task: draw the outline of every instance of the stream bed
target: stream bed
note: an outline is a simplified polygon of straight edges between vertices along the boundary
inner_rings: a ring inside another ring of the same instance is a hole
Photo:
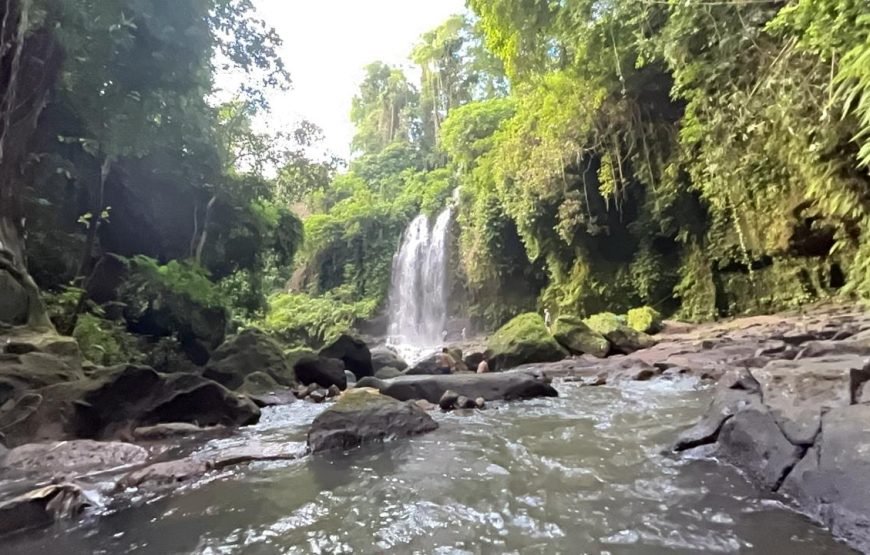
[[[0,552],[6,554],[139,553],[143,554],[402,553],[474,554],[505,553],[637,554],[680,553],[836,554],[853,552],[803,516],[788,510],[779,500],[762,497],[737,471],[712,461],[680,460],[664,453],[680,431],[701,415],[711,394],[690,380],[637,382],[618,387],[581,387],[577,384],[555,382],[561,397],[506,404],[468,413],[435,414],[441,429],[421,437],[339,453],[311,456],[295,461],[251,464],[184,485],[169,495],[133,501],[134,507],[99,515],[78,523],[0,541]],[[261,422],[233,437],[211,441],[200,449],[251,442],[304,442],[309,423],[324,407],[301,402],[265,411]]]

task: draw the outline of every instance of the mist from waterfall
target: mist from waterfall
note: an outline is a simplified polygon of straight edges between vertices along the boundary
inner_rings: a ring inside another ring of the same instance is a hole
[[[393,260],[389,306],[389,331],[391,343],[430,347],[440,344],[447,319],[447,308],[449,297],[447,278],[448,250],[448,238],[453,211],[451,206],[440,212],[431,229],[429,218],[423,214],[416,217],[405,230],[400,247]]]

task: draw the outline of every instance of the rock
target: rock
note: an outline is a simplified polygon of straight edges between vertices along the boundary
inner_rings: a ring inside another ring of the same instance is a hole
[[[408,368],[408,364],[394,351],[388,347],[382,346],[371,350],[371,363],[376,376],[378,371],[388,367],[400,372]]]
[[[327,397],[330,398],[336,397],[340,395],[341,395],[341,390],[335,385],[331,385],[327,390]]]
[[[279,344],[259,330],[246,330],[224,342],[211,356],[206,366],[204,376],[232,389],[240,388],[248,375],[254,372],[262,372],[269,375],[278,384],[288,387],[293,387],[297,381],[293,369],[288,363]]]
[[[460,396],[457,400],[456,404],[456,408],[461,409],[473,409],[477,407],[475,400],[464,396]]]
[[[628,326],[636,331],[647,334],[654,334],[660,332],[663,326],[663,322],[661,314],[650,306],[644,306],[629,310],[626,317]]]
[[[487,359],[489,359],[493,370],[502,370],[512,368],[523,364],[539,362],[554,362],[565,358],[568,354],[552,337],[544,324],[543,318],[535,313],[525,313],[514,318],[493,334],[488,341]]]
[[[100,471],[145,462],[148,457],[148,451],[137,445],[119,442],[101,442],[90,440],[73,440],[67,441],[27,444],[11,449],[3,461],[3,467],[20,471],[40,473]]]
[[[537,397],[555,397],[559,394],[552,386],[526,372],[518,371],[508,372],[481,374],[463,374],[424,376],[404,376],[389,380],[379,380],[375,378],[367,378],[359,382],[358,387],[372,387],[385,394],[401,401],[421,399],[440,404],[441,399],[448,390],[472,399],[480,397],[487,401],[527,399]]]
[[[425,400],[422,399],[414,401],[419,407],[427,412],[438,408],[438,406]]]
[[[733,464],[748,474],[750,478],[768,490],[773,491],[777,489],[786,475],[802,456],[803,450],[789,441],[777,425],[773,417],[766,411],[754,409],[741,411],[724,423],[718,437],[717,456]]]
[[[78,485],[67,483],[60,483],[39,488],[0,503],[0,536],[17,532],[36,529],[48,526],[58,520],[75,518],[79,515],[88,507],[97,504]]]
[[[467,368],[471,370],[476,369],[481,361],[485,360],[485,356],[483,352],[474,352],[465,356],[463,361]]]
[[[636,331],[620,321],[619,317],[611,313],[600,313],[588,318],[585,322],[590,328],[605,337],[610,343],[614,351],[625,354],[629,354],[642,349],[651,348],[657,342],[649,335]]]
[[[438,402],[439,407],[443,410],[447,411],[452,410],[455,406],[459,398],[459,394],[451,390],[447,390],[442,395]]]
[[[135,440],[140,441],[156,441],[176,437],[181,437],[198,434],[226,432],[228,428],[221,426],[201,427],[194,424],[183,422],[173,422],[148,426],[138,427],[133,430],[132,435]]]
[[[486,400],[482,397],[477,397],[474,401],[475,407],[478,409],[484,409],[486,405]]]
[[[740,390],[723,389],[718,391],[702,419],[696,424],[680,434],[674,447],[675,451],[681,451],[716,442],[724,424],[737,413],[748,408],[763,409],[759,397],[748,392]]]
[[[297,362],[294,368],[295,374],[299,382],[306,385],[315,383],[325,388],[335,385],[343,390],[347,388],[347,380],[343,361],[332,358],[326,358],[321,356],[316,358],[304,358]]]
[[[356,383],[357,382],[356,377],[353,373],[347,370],[344,371],[347,385],[347,387],[353,387]]]
[[[227,389],[215,382],[193,374],[161,374],[149,367],[133,365],[123,365],[109,368],[95,369],[88,378],[48,386],[31,395],[32,399],[27,406],[0,415],[8,441],[16,445],[34,440],[59,440],[79,437],[98,438],[116,437],[137,427],[170,422],[186,422],[206,426],[220,425],[233,426],[255,423],[259,418],[259,408],[248,399]]]
[[[242,386],[237,390],[244,394],[260,407],[290,404],[296,400],[293,390],[277,383],[271,375],[257,371],[246,375]]]
[[[652,367],[642,368],[633,375],[632,379],[636,381],[648,381],[658,375],[662,373],[659,369]]]
[[[435,430],[439,426],[428,413],[414,403],[403,403],[368,389],[357,388],[344,393],[335,404],[315,418],[308,435],[308,445],[313,453],[331,449],[348,449],[366,443],[384,440],[388,438],[411,436]]]
[[[106,252],[98,261],[86,282],[86,292],[89,299],[100,305],[119,300],[121,288],[129,276],[130,266],[126,258]]]
[[[315,403],[321,403],[325,401],[327,397],[327,391],[322,389],[317,389],[308,394],[307,398]]]
[[[555,340],[573,354],[589,354],[596,357],[602,358],[606,357],[610,349],[610,344],[602,335],[592,330],[578,316],[561,315],[554,322],[552,329]]]
[[[781,491],[794,498],[804,510],[830,528],[834,534],[844,539],[852,546],[862,552],[870,552],[870,536],[867,532],[870,527],[870,491],[867,486],[870,481],[870,428],[866,425],[870,420],[870,405],[854,405],[833,409],[826,413],[822,420],[821,434],[816,443],[792,471],[784,482]]]
[[[428,356],[416,364],[411,368],[405,371],[403,375],[443,375],[437,361],[438,353],[436,353]]]
[[[379,379],[389,379],[397,377],[403,375],[403,373],[397,369],[392,367],[387,366],[379,369],[375,372],[375,377]]]
[[[343,334],[319,352],[320,357],[338,359],[342,361],[345,367],[349,370],[359,379],[368,376],[374,376],[374,371],[371,354],[365,343],[359,339],[346,334]]]
[[[760,369],[752,369],[751,374],[760,384],[762,397],[788,439],[794,444],[807,445],[812,443],[820,427],[822,412],[827,409],[847,406],[851,404],[853,388],[851,371],[860,371],[864,365],[864,358],[857,355],[843,355],[814,359],[803,359],[794,361],[782,360],[773,361]]]
[[[30,306],[28,292],[19,280],[10,273],[6,268],[0,267],[0,322],[13,325],[21,325],[26,324],[28,319]]]

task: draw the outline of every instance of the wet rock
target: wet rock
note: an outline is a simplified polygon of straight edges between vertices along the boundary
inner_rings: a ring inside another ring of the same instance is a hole
[[[356,376],[351,372],[347,370],[344,371],[347,385],[347,387],[354,387],[357,381]]]
[[[197,434],[212,433],[219,433],[227,431],[226,427],[219,426],[201,427],[194,424],[183,422],[175,422],[139,427],[135,428],[132,433],[134,439],[140,441],[154,441],[177,437],[183,437]]]
[[[478,397],[474,400],[474,404],[477,409],[484,409],[486,406],[486,402],[484,398],[482,397]]]
[[[455,406],[456,409],[469,409],[475,407],[474,401],[464,396],[459,396],[456,401]]]
[[[307,398],[315,403],[321,403],[325,401],[327,397],[327,391],[322,389],[316,389],[309,394]]]
[[[419,407],[427,412],[438,408],[438,405],[434,404],[422,399],[414,401]]]
[[[543,362],[552,362],[564,359],[568,354],[550,334],[541,315],[534,313],[525,313],[514,318],[493,334],[488,340],[487,359],[491,361],[492,370],[503,370],[530,363]]]
[[[832,355],[857,355],[866,356],[870,355],[870,344],[866,344],[858,341],[845,341],[820,340],[816,341],[810,341],[802,345],[794,358],[795,360],[824,357]]]
[[[278,384],[271,375],[258,371],[250,373],[246,376],[242,385],[238,390],[252,400],[258,407],[275,406],[289,404],[295,401],[296,397],[292,389]]]
[[[371,353],[365,343],[361,339],[345,334],[341,334],[337,339],[320,351],[319,356],[322,357],[341,360],[344,364],[344,367],[349,370],[359,379],[368,376],[374,376],[374,371]],[[339,386],[343,389],[347,386]]]
[[[207,473],[212,467],[209,461],[188,459],[158,462],[141,469],[135,470],[124,476],[118,483],[118,489],[137,488],[147,484],[151,486],[168,485],[182,482],[197,478]]]
[[[101,442],[90,440],[74,440],[68,441],[27,444],[11,449],[2,462],[2,467],[14,470],[38,473],[100,471],[145,462],[148,457],[148,451],[137,445],[119,442]]]
[[[866,425],[870,420],[870,405],[855,405],[831,410],[823,416],[820,438],[793,469],[784,482],[781,491],[795,499],[801,508],[830,528],[834,534],[844,539],[851,545],[862,552],[870,552],[870,490],[867,486],[870,481],[870,428]]]
[[[459,398],[459,394],[451,390],[446,390],[438,401],[439,406],[442,410],[447,411],[452,410],[455,406]]]
[[[745,409],[752,408],[763,410],[759,396],[739,389],[723,389],[717,393],[701,420],[693,426],[680,434],[674,448],[677,452],[712,443],[717,440],[724,424],[737,413]]]
[[[233,426],[254,423],[259,419],[259,410],[254,403],[215,382],[193,374],[161,374],[149,367],[133,365],[122,365],[118,367],[95,369],[88,378],[48,386],[31,395],[26,406],[19,400],[15,409],[0,415],[8,440],[15,445],[35,440],[58,440],[78,437],[99,438],[117,437],[137,427],[169,422],[189,422],[204,426],[219,425]]]
[[[383,441],[389,438],[408,437],[437,429],[438,425],[429,414],[413,402],[403,403],[369,389],[357,388],[344,393],[335,404],[318,416],[314,421],[308,435],[308,445],[313,453],[333,449],[347,449],[371,442]]]
[[[245,330],[222,344],[210,357],[203,375],[231,389],[240,389],[248,375],[254,372],[265,373],[282,386],[293,387],[296,382],[296,376],[277,342],[258,330]]]
[[[852,371],[860,371],[864,365],[864,358],[856,355],[844,355],[813,359],[804,359],[793,361],[772,361],[763,368],[751,370],[751,374],[760,384],[762,397],[785,434],[792,443],[807,445],[812,443],[819,429],[822,412],[827,409],[848,406],[852,399]]]
[[[54,484],[39,488],[0,503],[0,536],[17,532],[42,528],[50,525],[59,520],[76,518],[88,507],[96,505],[95,501],[89,497],[83,489],[77,485],[68,483]]]
[[[611,313],[601,313],[588,318],[585,322],[591,329],[605,337],[609,341],[614,352],[629,354],[642,349],[650,348],[656,344],[656,340],[647,334],[636,331],[624,323],[615,315]]]
[[[442,370],[438,364],[438,354],[436,353],[428,356],[406,371],[403,375],[443,375]]]
[[[371,360],[373,369],[376,376],[379,370],[386,368],[390,368],[400,372],[408,368],[408,364],[394,351],[388,347],[378,347],[371,350]]]
[[[562,315],[557,318],[552,327],[553,335],[557,342],[573,354],[589,354],[596,357],[603,358],[607,356],[610,350],[610,343],[600,334],[590,329],[588,325],[578,316]]]
[[[315,383],[325,388],[334,385],[343,390],[347,388],[347,379],[345,371],[344,363],[340,360],[333,358],[326,358],[321,356],[316,358],[304,358],[298,361],[294,367],[295,374],[300,383],[307,385]]]
[[[340,395],[342,391],[335,385],[331,385],[327,390],[327,397],[330,398],[336,397]]]
[[[750,478],[768,490],[772,491],[777,489],[786,475],[803,455],[803,450],[789,441],[779,427],[771,414],[762,410],[751,409],[741,411],[724,423],[718,437],[717,456],[733,464],[748,474]]]
[[[403,375],[403,373],[397,369],[392,367],[387,366],[379,369],[375,372],[375,377],[379,379],[391,379]]]
[[[558,393],[552,386],[524,371],[511,371],[498,373],[480,374],[464,374],[433,376],[404,376],[389,380],[380,380],[373,378],[367,378],[359,382],[358,387],[372,387],[385,394],[401,401],[417,399],[425,399],[433,403],[439,403],[445,392],[452,391],[472,399],[482,396],[486,401],[527,399],[537,397],[556,397]]]
[[[485,356],[483,352],[472,352],[464,357],[463,361],[467,368],[472,369],[476,369],[480,363],[485,360]]]
[[[636,381],[647,381],[661,374],[661,371],[658,369],[653,367],[651,368],[643,368],[639,370],[634,374],[632,379]]]

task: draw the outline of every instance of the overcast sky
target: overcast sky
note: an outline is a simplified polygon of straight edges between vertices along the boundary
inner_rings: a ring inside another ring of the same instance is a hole
[[[349,120],[350,103],[363,76],[362,67],[377,59],[392,64],[409,64],[408,55],[421,34],[443,22],[450,15],[464,11],[464,0],[255,0],[260,16],[280,34],[284,41],[282,56],[293,80],[293,90],[272,102],[273,114],[269,125],[290,127],[295,120],[306,118],[324,129],[330,151],[347,158],[353,130]]]

